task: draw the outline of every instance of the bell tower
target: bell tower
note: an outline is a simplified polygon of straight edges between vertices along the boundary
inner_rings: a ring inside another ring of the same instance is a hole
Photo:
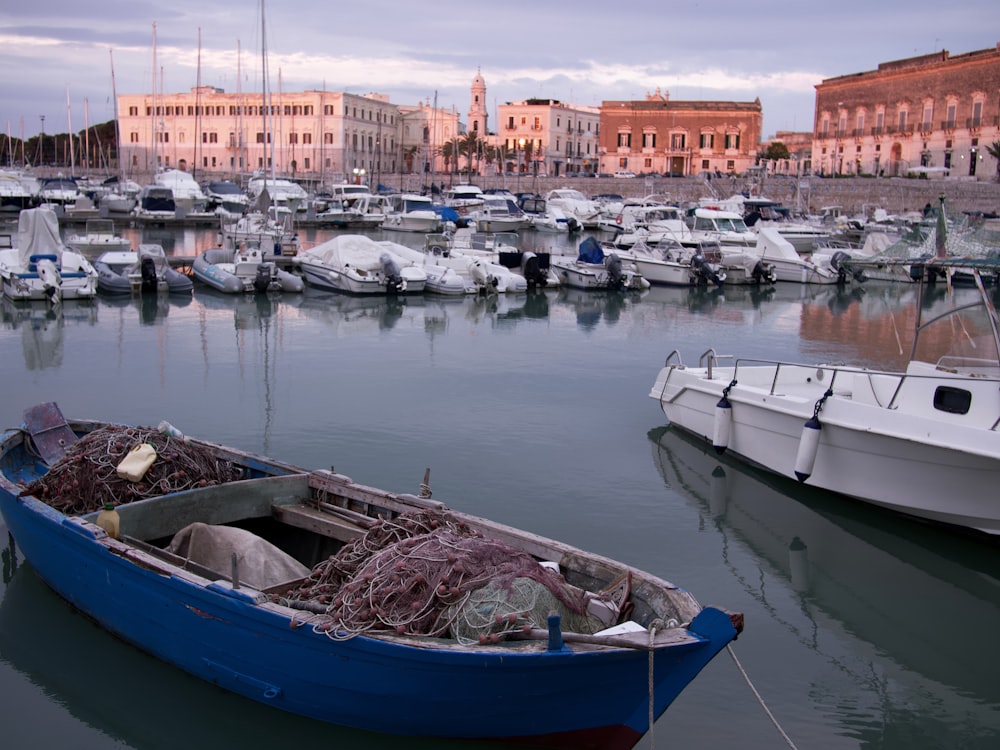
[[[468,114],[468,127],[470,133],[475,133],[478,138],[485,140],[488,134],[487,122],[488,118],[486,103],[486,84],[477,68],[477,73],[472,82],[471,91],[470,108]]]

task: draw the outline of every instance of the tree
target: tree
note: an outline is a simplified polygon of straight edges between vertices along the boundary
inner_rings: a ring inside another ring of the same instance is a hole
[[[997,174],[997,181],[1000,182],[1000,141],[995,141],[986,146],[986,150],[997,162],[996,168]]]
[[[775,161],[790,159],[790,153],[786,145],[783,142],[775,141],[770,143],[764,153],[764,159],[766,160]]]

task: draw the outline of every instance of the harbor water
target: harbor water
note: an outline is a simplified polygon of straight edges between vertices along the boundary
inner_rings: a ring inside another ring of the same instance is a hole
[[[625,561],[688,588],[700,602],[745,613],[745,633],[700,674],[641,742],[639,748],[731,747],[855,750],[1000,747],[1000,547],[751,470],[668,428],[649,390],[667,355],[675,349],[691,365],[710,347],[722,354],[898,367],[906,361],[916,288],[910,285],[866,282],[843,287],[782,284],[770,290],[656,288],[628,295],[561,289],[501,298],[355,298],[307,288],[301,295],[244,297],[219,294],[197,284],[190,298],[99,299],[51,308],[3,301],[0,319],[0,424],[17,426],[26,407],[55,400],[67,416],[153,425],[165,420],[181,432],[314,468],[334,468],[360,482],[397,492],[417,492],[428,468],[433,497],[449,505]],[[72,610],[39,581],[0,521],[0,748],[147,749],[311,746],[392,749],[466,748],[472,745],[377,735],[302,720],[219,690],[127,646]],[[189,256],[216,243],[214,229],[127,229],[134,242],[160,242],[169,254]],[[578,241],[527,235],[532,248],[571,251]],[[952,290],[931,290],[926,304],[944,304]],[[302,245],[316,244],[329,233],[305,229]],[[497,697],[512,713],[522,709],[517,694]],[[422,236],[384,235],[412,245]]]

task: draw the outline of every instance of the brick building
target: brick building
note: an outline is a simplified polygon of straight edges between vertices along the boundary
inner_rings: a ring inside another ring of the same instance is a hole
[[[879,64],[877,70],[824,79],[816,88],[812,163],[814,171],[821,174],[877,174],[881,175],[936,174],[989,180],[997,174],[996,161],[983,148],[1000,138],[997,121],[1000,114],[1000,45],[991,48],[953,56],[947,51]]]
[[[762,108],[759,98],[752,102],[712,101],[670,101],[668,93],[657,90],[640,101],[603,101],[600,110],[600,163],[602,172],[628,170],[638,174],[689,175],[704,171],[740,174],[755,163],[760,144],[762,128]]]
[[[549,99],[527,99],[498,106],[498,120],[495,144],[499,152],[504,172],[559,176],[581,173],[597,173],[598,169],[598,140],[600,128],[600,116],[597,108],[569,104]]]

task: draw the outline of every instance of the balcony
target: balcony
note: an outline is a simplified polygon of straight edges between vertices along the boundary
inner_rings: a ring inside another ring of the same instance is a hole
[[[967,118],[966,123],[966,128],[970,130],[980,130],[982,126],[982,118],[978,117],[974,117],[972,118]]]
[[[954,131],[956,127],[956,121],[952,119],[953,120],[946,120],[941,122],[941,129],[947,131]]]

